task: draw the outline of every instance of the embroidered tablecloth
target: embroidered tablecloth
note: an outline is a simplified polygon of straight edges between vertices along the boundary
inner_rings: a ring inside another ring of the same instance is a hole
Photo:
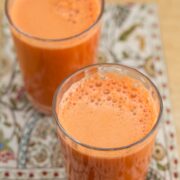
[[[54,123],[52,118],[38,113],[27,100],[22,78],[17,61],[12,41],[6,20],[4,17],[2,30],[3,36],[0,49],[0,179],[11,179],[15,180],[26,179],[66,179],[61,152],[61,149],[56,136]],[[136,68],[150,77],[159,89],[163,99],[164,109],[161,127],[157,138],[149,171],[147,178],[149,180],[172,180],[179,179],[179,165],[176,148],[175,135],[175,131],[172,124],[171,107],[169,100],[168,83],[167,84],[166,69],[162,49],[157,11],[157,6],[154,4],[130,4],[125,6],[117,5],[107,5],[104,12],[102,33],[98,57],[99,63],[106,62],[112,62],[125,64]]]

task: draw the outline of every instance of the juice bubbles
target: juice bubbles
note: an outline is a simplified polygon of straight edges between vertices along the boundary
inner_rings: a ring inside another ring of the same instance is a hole
[[[141,180],[145,179],[149,163],[151,156],[160,115],[162,106],[160,97],[158,91],[150,81],[137,71],[121,65],[109,65],[97,65],[86,68],[78,72],[65,81],[57,93],[54,102],[54,109],[57,122],[58,135],[61,142],[67,172],[69,180],[127,180]]]
[[[38,109],[44,112],[50,112],[53,94],[59,83],[61,83],[63,79],[71,73],[84,66],[95,62],[95,57],[97,49],[100,30],[100,26],[99,21],[101,17],[103,9],[103,1],[99,0],[41,0],[8,0],[6,3],[6,11],[11,27],[13,37],[22,73],[24,78],[25,86],[27,90],[29,98]]]

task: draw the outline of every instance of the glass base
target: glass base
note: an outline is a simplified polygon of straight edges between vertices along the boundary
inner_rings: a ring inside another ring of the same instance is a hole
[[[28,93],[27,96],[27,97],[32,104],[35,109],[41,113],[45,114],[46,115],[52,115],[52,108],[48,106],[45,106],[39,103],[33,98],[32,99],[32,95],[31,97]]]

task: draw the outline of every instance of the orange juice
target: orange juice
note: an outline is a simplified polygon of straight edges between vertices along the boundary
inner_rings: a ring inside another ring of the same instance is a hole
[[[63,95],[59,95],[60,100],[56,106],[56,110],[58,122],[64,131],[58,130],[58,134],[61,141],[69,180],[102,180],[143,180],[146,176],[154,142],[155,133],[144,141],[141,140],[149,134],[157,122],[159,111],[157,102],[152,95],[152,90],[148,90],[144,84],[139,80],[128,75],[106,71],[104,72],[95,72],[90,75],[85,75],[85,77],[74,83],[65,91],[62,86]],[[65,130],[65,136],[63,133]]]
[[[37,108],[43,111],[49,111],[51,108],[53,94],[59,83],[68,75],[78,69],[86,65],[94,63],[98,43],[100,27],[99,22],[102,12],[103,6],[100,0],[43,0],[8,0],[6,4],[6,12],[10,23],[19,61],[24,78],[25,84],[29,97]]]

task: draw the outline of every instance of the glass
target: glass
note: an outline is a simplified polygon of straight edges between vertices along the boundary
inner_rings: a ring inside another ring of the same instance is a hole
[[[92,65],[84,68],[78,71],[67,78],[59,87],[54,97],[53,104],[53,113],[56,121],[57,127],[57,134],[61,144],[62,152],[64,156],[67,175],[69,180],[103,180],[128,179],[139,180],[145,179],[148,169],[149,164],[151,157],[154,144],[162,112],[162,100],[158,91],[154,84],[148,78],[138,71],[132,68],[125,66],[117,64],[101,64],[97,65]],[[101,148],[92,146],[87,144],[83,144],[67,133],[65,129],[61,126],[61,117],[58,116],[60,107],[60,103],[65,92],[70,88],[73,83],[77,82],[88,75],[89,76],[99,70],[102,72],[117,72],[123,75],[126,75],[135,79],[139,80],[151,94],[153,98],[157,108],[158,112],[157,118],[154,125],[147,135],[143,137],[139,140],[133,143],[126,146],[115,148]]]
[[[28,97],[36,108],[40,111],[48,114],[51,113],[52,99],[55,91],[57,87],[62,81],[65,77],[79,69],[87,65],[95,63],[96,61],[95,57],[96,55],[100,33],[100,21],[103,13],[104,7],[104,0],[97,0],[100,6],[100,11],[95,21],[86,29],[84,31],[67,38],[48,39],[37,37],[22,31],[19,27],[16,26],[12,19],[11,8],[13,4],[19,0],[6,0],[5,9],[6,13],[10,26],[16,49],[17,54],[24,80],[26,89],[28,94]]]

